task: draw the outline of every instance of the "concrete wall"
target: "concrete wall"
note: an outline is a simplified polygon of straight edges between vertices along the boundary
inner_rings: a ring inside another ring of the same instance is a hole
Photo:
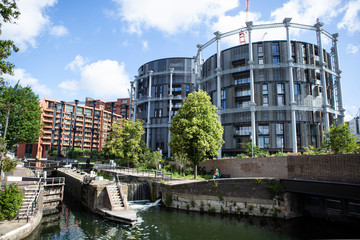
[[[208,160],[199,164],[199,167],[204,169],[209,172],[218,168],[221,174],[230,174],[232,178],[241,177],[265,177],[299,179],[310,180],[329,181],[360,184],[360,154],[348,154],[346,155],[305,155],[281,157],[255,158],[238,158],[214,160]]]
[[[277,198],[273,198],[267,189],[266,179],[221,179],[217,180],[211,180],[187,184],[167,185],[158,183],[152,189],[156,191],[158,195],[161,195],[162,200],[168,207],[185,210],[213,213],[227,213],[241,215],[246,215],[288,218],[295,217],[297,213],[292,211],[290,206],[291,200],[290,194],[284,194]]]
[[[94,212],[97,212],[96,208],[109,207],[110,204],[108,195],[106,191],[106,186],[116,184],[107,180],[97,181],[94,180],[87,184],[84,183],[83,180],[84,175],[81,175],[69,169],[60,169],[55,173],[60,177],[65,177],[65,193],[70,194],[77,201],[81,202],[83,206]],[[128,186],[122,184],[121,187],[123,192],[127,197]]]

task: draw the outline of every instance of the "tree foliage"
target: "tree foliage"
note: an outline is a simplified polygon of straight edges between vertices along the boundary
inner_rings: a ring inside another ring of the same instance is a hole
[[[351,153],[355,152],[357,149],[356,139],[351,132],[350,128],[349,128],[347,123],[337,125],[333,125],[325,131],[325,141],[323,142],[323,146],[328,149],[332,151],[336,154],[340,154]]]
[[[127,166],[130,167],[130,162],[135,165],[139,164],[138,163],[139,155],[141,152],[141,137],[145,132],[143,126],[143,121],[138,119],[136,122],[127,119],[123,119],[113,125],[112,130],[106,140],[105,151],[113,155],[117,158],[127,161]]]
[[[23,195],[21,190],[20,187],[19,189],[17,184],[13,184],[7,185],[5,184],[0,191],[0,221],[6,220],[10,220],[14,218],[23,201]]]
[[[6,134],[7,147],[8,149],[18,143],[25,142],[31,143],[37,141],[40,134],[42,126],[40,122],[41,114],[41,109],[38,96],[32,91],[31,87],[21,87],[18,83],[13,87],[9,86],[0,86],[0,135],[5,136],[6,119],[8,119]]]
[[[177,114],[173,117],[172,124],[170,128],[171,134],[171,140],[170,145],[172,154],[182,155],[190,160],[195,167],[194,177],[197,178],[197,165],[202,161],[209,157],[215,156],[218,154],[217,150],[221,147],[224,142],[222,138],[223,132],[223,127],[217,118],[216,107],[211,103],[209,95],[200,89],[199,91],[189,94]]]
[[[12,74],[13,72],[14,65],[6,60],[10,55],[11,55],[12,51],[16,52],[20,49],[17,48],[12,40],[5,40],[1,39],[0,42],[0,75],[7,74]],[[20,13],[18,10],[16,3],[14,0],[1,0],[0,3],[0,12],[2,19],[3,22],[7,22],[14,23],[15,19],[19,17]],[[0,77],[0,83],[3,83],[3,79],[4,78]],[[1,23],[0,25],[0,36],[1,34]]]

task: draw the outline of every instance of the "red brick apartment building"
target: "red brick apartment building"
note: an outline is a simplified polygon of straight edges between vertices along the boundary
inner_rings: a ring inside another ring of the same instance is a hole
[[[37,143],[23,143],[18,145],[17,154],[17,158],[47,158],[50,150],[52,146],[56,147],[60,146],[60,154],[65,155],[67,151],[75,147],[84,150],[101,150],[105,143],[106,138],[110,129],[111,124],[116,122],[124,116],[116,113],[119,111],[109,111],[102,107],[103,101],[97,100],[94,106],[93,100],[85,102],[85,106],[79,104],[79,101],[75,100],[75,103],[62,102],[44,98],[40,104],[42,108],[41,122],[43,123],[43,135],[39,139]],[[122,112],[120,108],[119,113]]]
[[[112,112],[115,114],[121,115],[125,118],[129,119],[130,115],[130,98],[119,98],[115,101],[110,102],[106,102],[101,100],[95,100],[89,97],[87,97],[85,103],[86,106],[93,106],[93,102],[95,102],[95,104],[96,108],[108,111],[108,112]]]

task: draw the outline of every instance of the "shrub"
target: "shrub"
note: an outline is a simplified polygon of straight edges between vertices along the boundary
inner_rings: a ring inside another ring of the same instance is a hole
[[[319,149],[312,145],[309,145],[309,147],[304,147],[305,152],[303,153],[306,155],[320,155],[324,153]]]
[[[4,172],[10,172],[14,171],[14,170],[16,167],[16,160],[13,160],[7,157],[5,159],[4,157],[2,164],[3,164],[2,168]]]
[[[236,158],[248,158],[249,156],[244,153],[239,153],[241,154],[238,154],[237,153]],[[251,153],[251,152],[250,151],[250,153]]]
[[[284,187],[282,186],[280,182],[274,179],[269,179],[271,180],[266,180],[266,188],[269,192],[272,198],[273,198],[278,195],[282,192],[284,191]]]
[[[21,189],[19,189],[17,184],[11,184],[7,187],[6,183],[0,191],[0,221],[6,220],[10,220],[14,218],[16,214],[22,203],[23,197]]]
[[[171,205],[173,201],[172,194],[166,194],[165,204],[166,206],[170,206]]]
[[[276,152],[278,153],[273,154],[273,156],[288,156],[288,153],[280,152]]]

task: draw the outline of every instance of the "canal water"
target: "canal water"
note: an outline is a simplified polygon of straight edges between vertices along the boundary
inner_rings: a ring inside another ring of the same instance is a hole
[[[138,222],[133,227],[106,220],[98,216],[86,211],[79,204],[67,198],[59,213],[43,217],[42,224],[25,240],[54,239],[64,240],[97,239],[150,239],[187,240],[185,239],[207,240],[220,239],[218,240],[239,239],[244,239],[248,240],[255,239],[263,240],[292,239],[349,239],[360,238],[360,234],[358,230],[353,227],[312,219],[302,218],[287,220],[253,217],[246,217],[226,216],[171,210],[161,207],[153,203],[145,202],[133,202],[132,207],[137,209]]]

